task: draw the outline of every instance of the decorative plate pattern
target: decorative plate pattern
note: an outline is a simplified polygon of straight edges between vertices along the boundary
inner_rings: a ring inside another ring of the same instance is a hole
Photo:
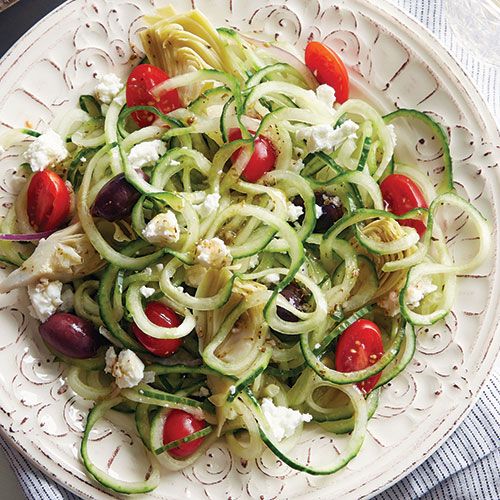
[[[173,0],[178,9],[199,8],[217,25],[230,25],[247,32],[264,33],[302,48],[310,38],[323,40],[342,53],[352,73],[355,94],[364,96],[384,112],[406,106],[431,113],[448,130],[455,167],[457,190],[470,199],[489,218],[495,241],[495,255],[473,275],[461,276],[454,310],[447,320],[419,332],[417,352],[408,370],[383,389],[380,407],[372,421],[361,453],[343,470],[332,477],[313,477],[292,470],[267,453],[252,463],[233,458],[223,443],[215,444],[199,462],[180,473],[164,472],[160,487],[150,495],[154,498],[326,498],[357,498],[370,496],[396,481],[425,459],[452,431],[476,399],[499,350],[498,323],[498,207],[493,194],[500,192],[495,124],[468,78],[425,29],[382,0],[375,6],[367,0],[338,1],[276,0],[245,2],[241,0]],[[54,115],[74,103],[83,89],[90,90],[95,74],[111,70],[123,75],[141,55],[136,35],[141,26],[141,15],[166,2],[142,0],[70,0],[39,23],[15,45],[0,63],[0,128],[18,127],[28,122],[35,128],[51,121]],[[112,496],[87,478],[77,456],[88,404],[74,395],[64,382],[64,367],[53,359],[38,339],[36,322],[27,314],[27,300],[23,293],[13,292],[0,297],[0,411],[0,425],[4,434],[34,463],[59,482],[86,498],[107,498]],[[140,445],[127,418],[119,416],[97,428],[93,435],[95,460],[115,474],[132,480],[141,476]],[[435,139],[419,128],[401,124],[400,133],[406,132],[398,147],[399,156],[422,166],[432,176],[440,174],[442,153]],[[0,159],[0,208],[3,214],[13,201],[20,179],[13,175],[20,162],[21,147],[12,147]],[[476,250],[463,213],[446,215],[447,240],[457,258],[468,259]],[[303,456],[312,461],[327,459],[344,445],[344,440],[308,432],[299,444]]]

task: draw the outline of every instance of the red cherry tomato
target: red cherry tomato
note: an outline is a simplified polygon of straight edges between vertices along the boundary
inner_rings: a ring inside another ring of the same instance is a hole
[[[354,372],[368,367],[376,362],[383,354],[383,344],[380,330],[376,324],[368,320],[363,319],[359,319],[344,331],[340,337],[337,344],[335,356],[335,365],[337,370],[343,372]],[[367,394],[374,388],[381,376],[381,372],[357,384],[360,390]]]
[[[134,322],[131,326],[133,334],[146,349],[157,356],[164,357],[170,356],[177,351],[182,344],[182,339],[160,339],[152,337],[143,332]],[[156,325],[169,328],[173,328],[180,325],[181,321],[174,311],[159,301],[148,302],[145,309],[145,313],[149,320]]]
[[[305,51],[305,62],[307,66],[315,76],[320,84],[327,84],[334,88],[337,102],[342,103],[346,101],[349,97],[349,79],[347,70],[344,64],[338,55],[331,49],[320,42],[312,41],[307,44]]]
[[[276,153],[272,144],[266,137],[259,135],[254,141],[254,151],[242,173],[242,177],[249,182],[256,182],[266,173],[273,169],[276,161]],[[229,129],[228,138],[230,142],[241,139],[242,135],[241,130],[237,128]],[[235,163],[241,153],[240,148],[232,154],[232,162]]]
[[[169,412],[165,421],[163,431],[163,445],[183,438],[201,430],[205,427],[205,421],[197,419],[193,415],[182,410],[175,409]],[[174,457],[182,458],[193,454],[201,445],[204,439],[203,437],[184,443],[167,451]]]
[[[30,223],[36,231],[47,231],[57,229],[67,220],[70,212],[71,200],[70,191],[61,177],[53,171],[48,170],[44,170],[34,174],[29,183],[27,194],[27,212]]]
[[[182,107],[179,95],[176,89],[163,92],[159,98],[152,96],[151,89],[161,83],[169,79],[168,75],[164,71],[157,67],[149,64],[141,64],[133,69],[128,78],[126,88],[126,94],[127,106],[131,107],[136,106],[154,106],[161,112],[166,113]],[[137,111],[132,113],[132,117],[141,128],[152,124],[156,117],[153,113],[146,111]]]
[[[397,215],[402,215],[411,210],[420,207],[425,208],[429,207],[419,187],[413,180],[406,176],[399,174],[391,174],[382,181],[380,187],[383,198],[387,205],[387,209],[391,212]],[[404,226],[413,227],[421,237],[426,232],[426,226],[423,221],[414,219],[402,220],[398,223]]]

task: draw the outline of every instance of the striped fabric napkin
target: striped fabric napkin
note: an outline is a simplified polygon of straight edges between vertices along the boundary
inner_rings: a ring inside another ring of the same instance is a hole
[[[402,499],[445,500],[471,499],[492,500],[500,500],[500,437],[499,433],[500,411],[500,375],[498,367],[471,412],[448,440],[423,464],[402,480],[377,496],[375,500],[398,500]],[[417,18],[433,32],[441,42],[456,58],[478,87],[498,121],[500,114],[500,70],[483,64],[462,48],[454,38],[445,18],[444,5],[443,0],[389,0]],[[28,500],[78,500],[78,497],[69,492],[35,469],[0,437],[0,446],[4,451]]]

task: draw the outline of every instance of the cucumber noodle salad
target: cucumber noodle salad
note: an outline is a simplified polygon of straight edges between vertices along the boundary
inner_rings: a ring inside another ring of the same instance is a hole
[[[310,40],[303,55],[293,47],[254,39],[226,28],[214,29],[199,11],[178,13],[170,6],[144,18],[147,27],[139,33],[147,57],[130,72],[126,83],[114,74],[98,75],[96,89],[44,130],[20,129],[7,131],[0,138],[3,149],[23,142],[25,163],[19,166],[27,180],[2,223],[0,259],[13,268],[0,284],[1,293],[24,287],[32,303],[30,313],[40,320],[39,334],[53,354],[68,366],[67,383],[82,398],[96,402],[88,416],[80,453],[88,473],[104,486],[121,493],[151,492],[160,482],[159,465],[177,471],[194,463],[221,436],[235,456],[248,460],[260,457],[266,447],[293,469],[316,475],[330,474],[345,466],[361,449],[368,422],[377,409],[381,387],[405,369],[415,353],[415,326],[433,324],[447,315],[453,304],[458,275],[470,272],[488,256],[491,230],[479,211],[455,193],[447,135],[435,121],[419,110],[399,109],[383,117],[363,100],[349,98],[349,75],[339,56],[324,44]],[[144,481],[125,481],[96,466],[89,454],[89,435],[97,421],[111,410],[130,413],[152,462]],[[443,169],[437,187],[419,167],[398,163],[395,154],[397,121],[422,122],[442,146]],[[465,264],[453,261],[436,216],[444,204],[464,213],[477,234],[475,256]],[[329,435],[346,434],[349,444],[317,463],[299,452],[301,435],[310,425]]]

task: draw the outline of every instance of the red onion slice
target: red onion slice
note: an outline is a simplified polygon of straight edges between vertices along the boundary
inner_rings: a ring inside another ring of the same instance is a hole
[[[0,240],[15,241],[34,241],[49,237],[49,236],[55,232],[55,230],[46,231],[37,233],[25,234],[4,234],[0,233]]]

